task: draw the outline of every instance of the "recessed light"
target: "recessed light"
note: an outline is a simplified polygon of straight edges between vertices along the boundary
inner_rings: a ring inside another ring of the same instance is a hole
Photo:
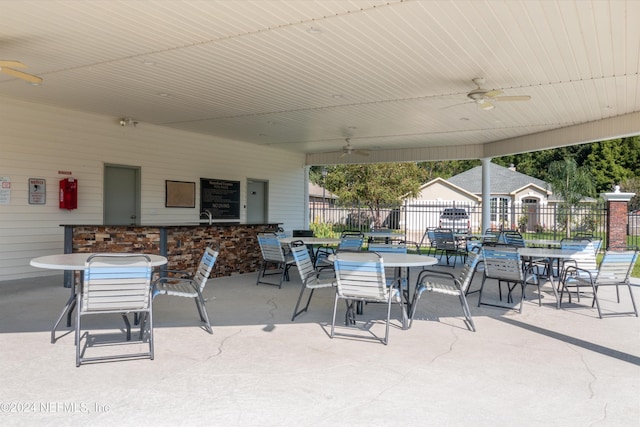
[[[339,94],[336,94],[332,95],[332,98],[337,99],[342,99],[343,97],[343,95]]]
[[[465,121],[469,121],[469,118],[467,117],[462,117],[458,120]]]
[[[307,33],[312,34],[322,34],[323,31],[320,29],[316,27],[309,27],[306,31]]]
[[[169,97],[169,94],[167,93],[158,93],[157,95],[161,97]]]

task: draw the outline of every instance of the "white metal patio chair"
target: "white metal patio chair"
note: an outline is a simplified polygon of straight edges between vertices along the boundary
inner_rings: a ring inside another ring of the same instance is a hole
[[[588,271],[593,274],[597,274],[597,267],[596,250],[592,241],[586,238],[566,238],[561,240],[561,244],[560,248],[566,250],[572,250],[576,252],[572,257],[559,262],[559,285],[561,288],[563,283],[567,283],[566,288],[570,287],[574,276],[580,276],[587,277],[588,275],[584,271]],[[576,298],[580,302],[580,296],[579,287],[576,287]],[[569,302],[571,302],[571,293],[568,292]],[[567,268],[571,266],[575,267],[567,271]]]
[[[361,251],[365,238],[364,234],[360,232],[342,232],[337,249],[329,246],[323,246],[319,247],[316,253],[316,267],[331,267],[332,265],[327,259],[329,255],[334,254],[337,252],[356,252]]]
[[[436,244],[436,254],[439,252],[441,260],[443,255],[445,256],[447,265],[450,266],[450,260],[453,256],[453,267],[455,268],[457,258],[460,257],[463,263],[467,254],[466,245],[456,239],[455,235],[452,229],[437,228],[439,229],[434,230],[434,236]]]
[[[151,281],[152,268],[150,258],[143,254],[106,253],[92,255],[87,259],[83,282],[76,296],[76,322],[75,331],[76,363],[77,367],[86,362],[139,358],[154,359],[153,336],[153,327]],[[82,319],[87,315],[110,314],[120,314],[125,321],[126,329],[126,341],[130,341],[131,333],[131,327],[127,317],[128,312],[140,315],[140,329],[139,340],[143,342],[145,330],[148,335],[147,341],[149,350],[141,353],[84,357],[91,341],[89,331],[82,335]],[[85,345],[83,349],[80,344],[85,335]]]
[[[156,280],[154,284],[153,293],[154,298],[159,295],[164,295],[181,297],[194,299],[201,321],[205,323],[205,328],[211,335],[213,332],[210,323],[209,317],[206,309],[205,300],[202,293],[219,254],[219,248],[206,247],[196,271],[193,276],[184,271],[166,270],[162,272],[163,276]]]
[[[290,268],[295,262],[291,254],[286,254],[276,234],[266,232],[258,234],[257,238],[261,250],[262,258],[261,267],[258,274],[256,285],[264,284],[281,287],[284,280],[289,280],[288,272]],[[279,282],[275,283],[263,280],[266,275],[279,275]],[[272,268],[268,269],[270,265]]]
[[[354,305],[357,301],[387,303],[386,329],[384,338],[379,340],[387,346],[389,331],[391,306],[392,302],[398,303],[402,310],[402,321],[403,329],[407,328],[407,313],[400,293],[400,289],[396,286],[388,286],[385,279],[383,258],[375,252],[338,252],[334,257],[334,265],[337,285],[330,337],[335,337],[335,324],[338,301],[343,300],[347,301],[346,324],[355,326],[356,322]]]
[[[420,249],[424,246],[426,246],[427,252],[428,255],[436,252],[435,229],[431,228],[427,228],[420,241],[418,246],[420,254]]]
[[[635,302],[629,278],[634,265],[638,257],[638,248],[628,249],[622,250],[607,250],[597,270],[592,271],[569,265],[566,269],[560,295],[560,306],[565,289],[569,295],[570,300],[569,288],[574,287],[578,293],[581,288],[590,288],[593,294],[592,307],[595,305],[597,309],[599,317],[602,318],[601,303],[598,298],[598,288],[605,287],[615,286],[616,290],[617,302],[620,303],[619,286],[627,287],[630,295],[633,311],[616,313],[617,315],[626,314],[634,314],[638,318],[638,311]]]
[[[390,253],[407,254],[409,249],[409,248],[414,249],[419,253],[419,246],[414,242],[410,242],[403,240],[389,240],[386,242],[370,242],[368,245],[368,250],[379,254]],[[409,273],[409,268],[396,268],[391,274],[386,274],[388,285],[395,281],[399,283],[404,292],[408,289]]]
[[[525,273],[522,260],[516,248],[504,246],[502,247],[483,247],[482,252],[484,271],[483,278],[479,292],[478,306],[484,305],[512,309],[512,307],[498,304],[483,302],[482,298],[486,279],[492,279],[497,280],[500,300],[502,300],[501,284],[506,283],[507,287],[507,303],[512,303],[512,293],[516,286],[520,285],[522,291],[522,295],[518,311],[522,311],[523,302],[525,298],[525,288],[529,283],[538,286],[538,293],[539,305],[541,305],[541,294],[540,283],[536,275],[529,270]]]
[[[481,258],[481,254],[474,252],[470,252],[458,276],[457,277],[450,273],[446,272],[430,270],[424,270],[420,272],[417,280],[417,284],[411,304],[411,311],[409,327],[411,327],[417,308],[417,304],[423,293],[430,292],[447,295],[457,296],[461,304],[466,321],[470,330],[476,331],[469,307],[465,296],[473,278],[477,265]]]
[[[291,252],[294,258],[302,283],[301,289],[291,320],[294,321],[296,317],[302,313],[307,311],[313,294],[316,289],[325,288],[331,288],[336,286],[335,277],[333,270],[329,270],[330,277],[322,278],[319,276],[323,273],[315,269],[308,249],[302,241],[295,241],[291,243]],[[309,294],[305,307],[299,310],[298,309],[302,300],[304,293],[308,288]]]

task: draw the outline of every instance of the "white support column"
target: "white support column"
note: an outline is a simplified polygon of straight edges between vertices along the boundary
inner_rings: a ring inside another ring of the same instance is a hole
[[[309,215],[310,217],[309,208],[310,208],[309,201],[309,174],[311,166],[303,165],[304,175],[304,229],[309,229]]]
[[[491,193],[490,188],[490,168],[491,158],[481,158],[482,166],[482,226],[481,233],[483,233],[486,229],[490,228],[491,219],[490,202]]]

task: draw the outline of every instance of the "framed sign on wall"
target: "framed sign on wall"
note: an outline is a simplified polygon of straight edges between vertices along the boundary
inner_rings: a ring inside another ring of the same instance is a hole
[[[194,208],[195,206],[195,182],[173,181],[166,180],[166,194],[165,207]]]
[[[201,206],[201,211],[210,211],[214,219],[240,219],[240,182],[225,180],[200,178],[201,192],[200,202]]]

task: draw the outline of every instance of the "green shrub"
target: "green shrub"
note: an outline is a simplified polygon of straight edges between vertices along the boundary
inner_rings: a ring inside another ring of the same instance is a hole
[[[325,238],[338,238],[340,234],[334,231],[334,224],[326,223],[315,222],[310,224],[310,228],[314,233],[314,237]]]

